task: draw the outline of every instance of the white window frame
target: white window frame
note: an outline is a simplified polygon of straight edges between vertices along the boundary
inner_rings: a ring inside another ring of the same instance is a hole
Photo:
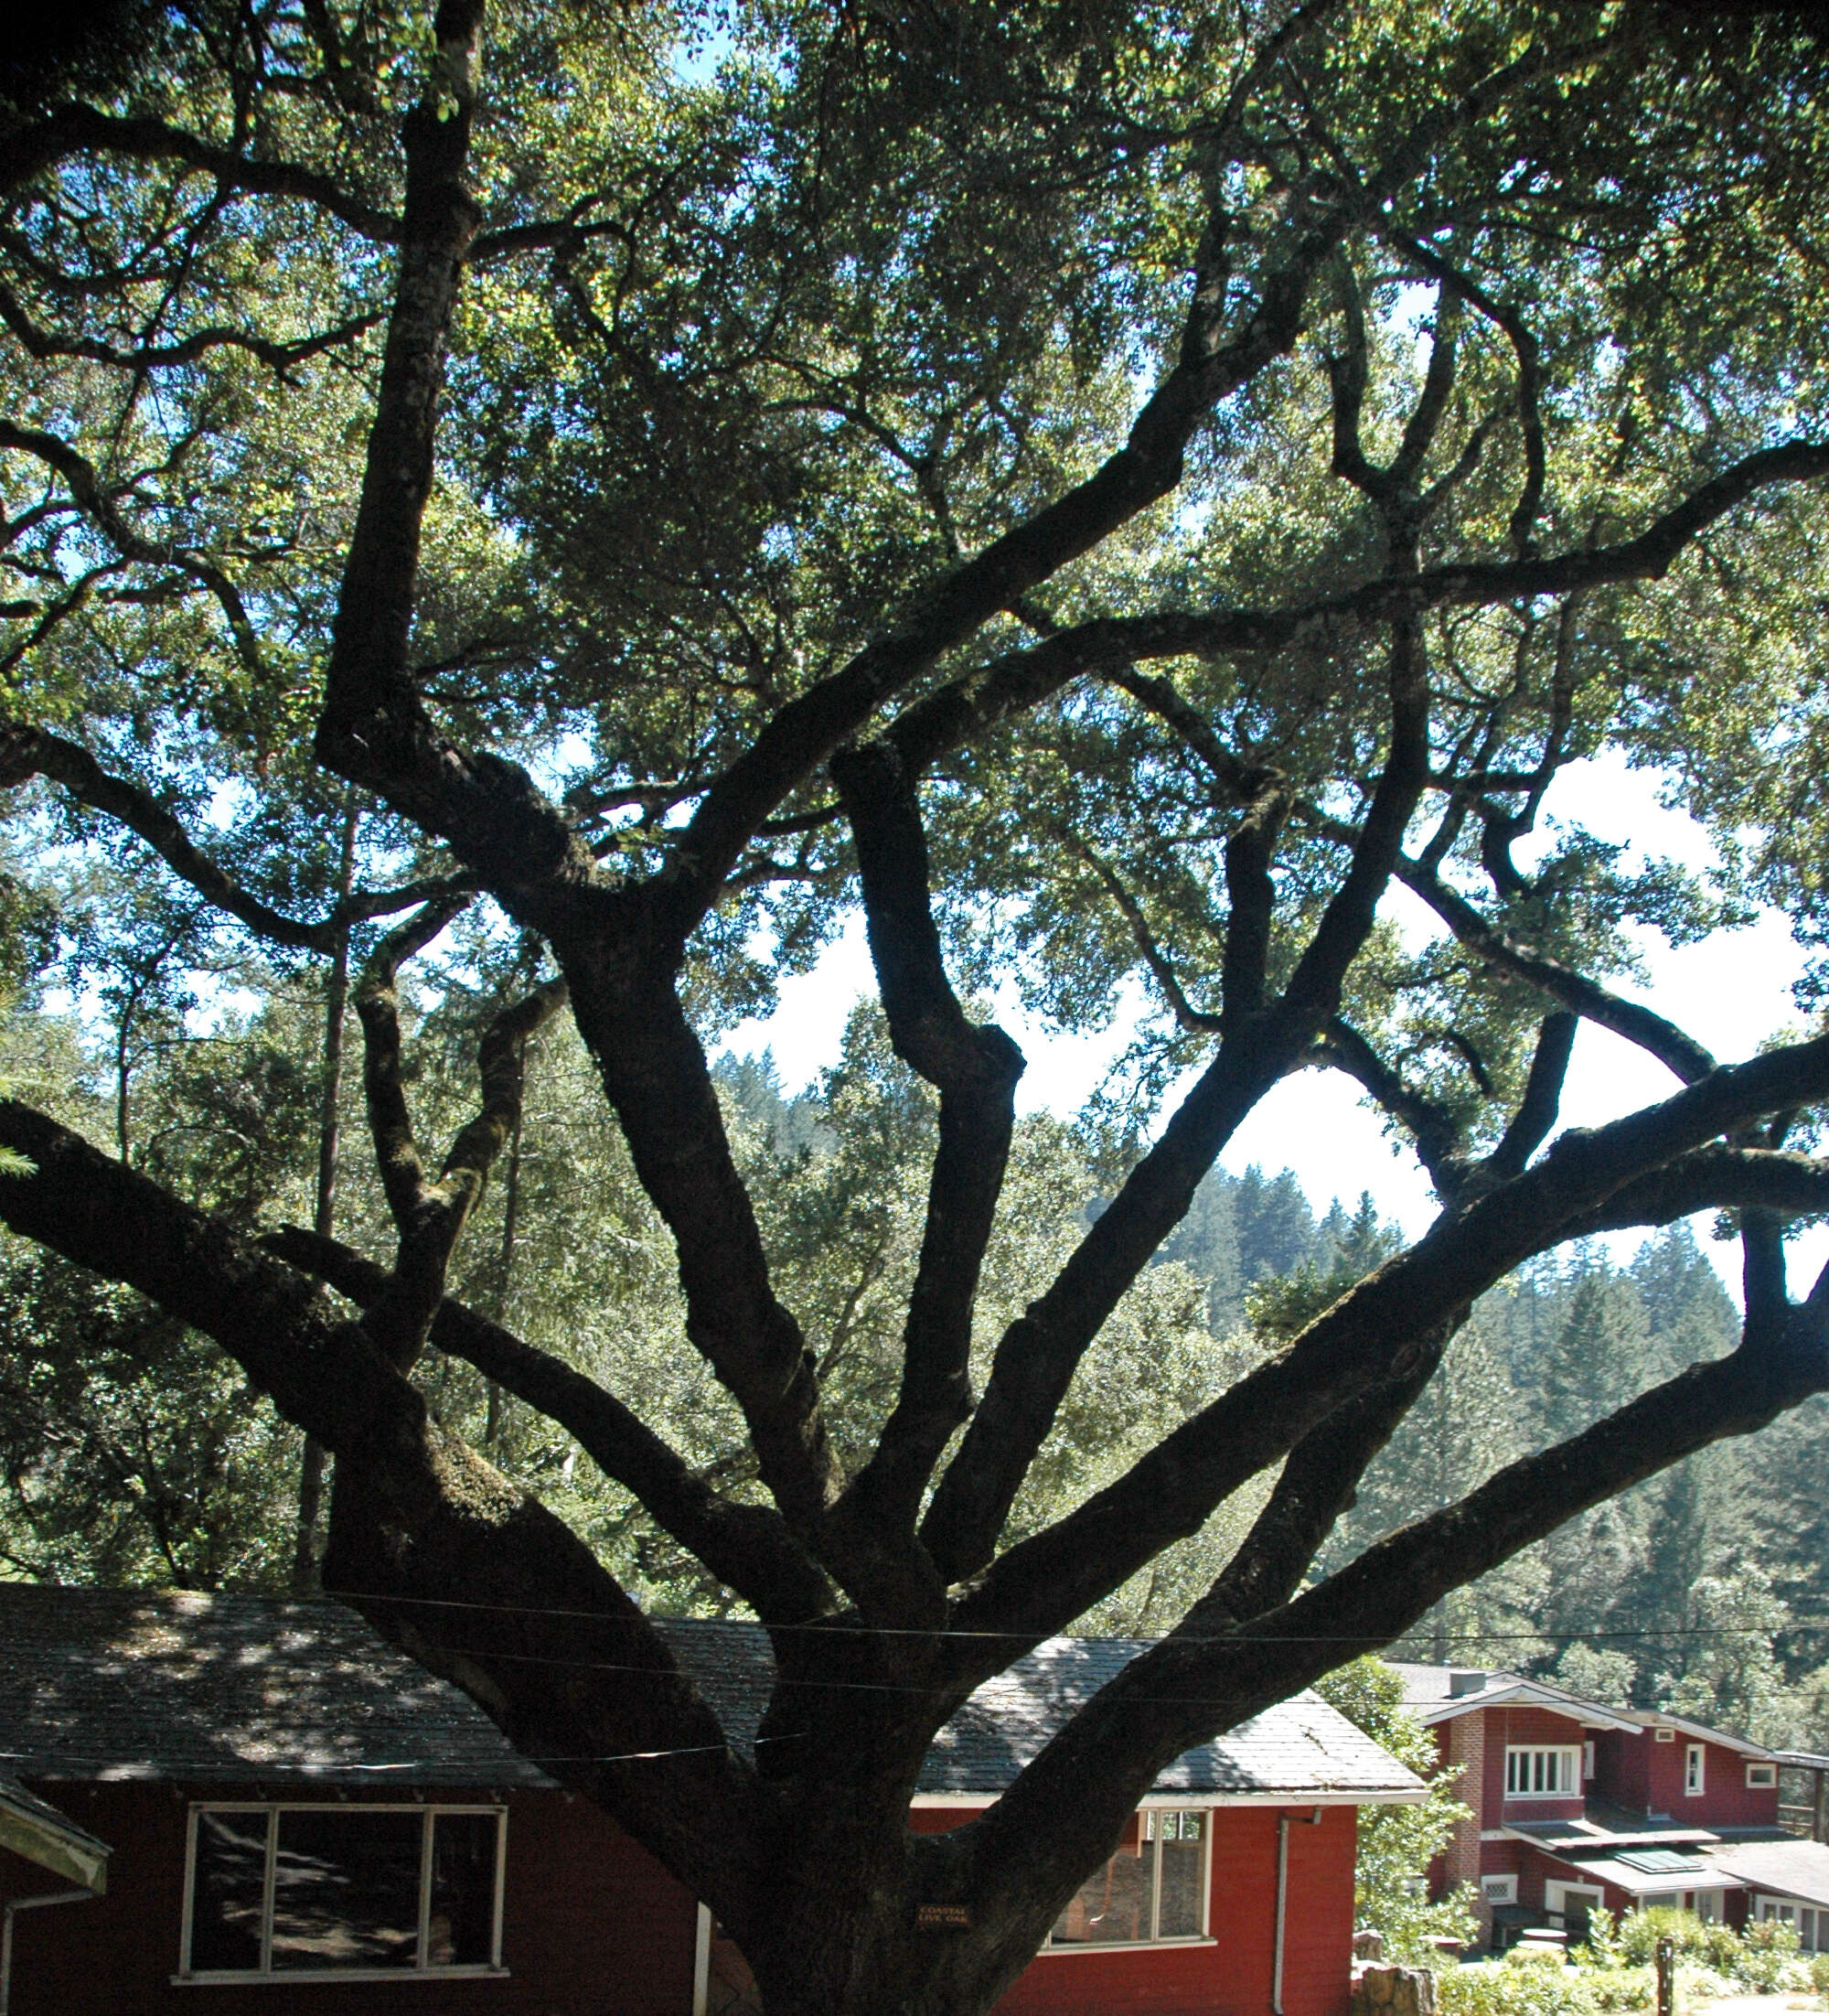
[[[1723,1922],[1725,1893],[1718,1889],[1699,1889],[1689,1895],[1691,1900],[1687,1906],[1704,1924]]]
[[[1052,1927],[1040,1954],[1118,1953],[1164,1947],[1183,1947],[1214,1943],[1210,1931],[1212,1862],[1215,1812],[1212,1807],[1149,1807],[1138,1810],[1139,1839],[1136,1849],[1121,1847],[1108,1861],[1123,1857],[1139,1858],[1147,1849],[1151,1858],[1151,1936],[1149,1939],[1097,1941],[1055,1941]],[[1202,1816],[1199,1932],[1188,1935],[1161,1936],[1161,1834],[1150,1831],[1159,1816],[1195,1813]]]
[[[1481,1901],[1493,1906],[1515,1904],[1517,1901],[1518,1877],[1515,1872],[1484,1874],[1480,1878]]]
[[[1596,1743],[1592,1740],[1586,1740],[1582,1745],[1582,1779],[1584,1784],[1594,1780],[1597,1775]]]
[[[509,1971],[501,1966],[508,1812],[502,1805],[485,1803],[414,1804],[377,1802],[201,1800],[191,1804],[187,1819],[178,1971],[174,1984],[216,1983],[448,1980],[503,1977]],[[272,1968],[272,1944],[279,1815],[297,1811],[413,1813],[421,1817],[419,1900],[416,1954],[413,1966],[380,1968]],[[261,1931],[261,1964],[258,1968],[192,1970],[190,1957],[198,1824],[203,1814],[260,1813],[267,1816],[265,1868]],[[433,1827],[437,1816],[493,1815],[497,1823],[490,1958],[487,1963],[433,1966],[426,1963],[433,1865]]]
[[[1505,1799],[1577,1799],[1581,1797],[1581,1753],[1578,1745],[1549,1744],[1508,1745],[1505,1753]],[[1542,1760],[1556,1758],[1556,1775],[1558,1782],[1553,1788],[1531,1783],[1546,1775]],[[1514,1785],[1514,1779],[1524,1781],[1521,1787]]]
[[[1571,1892],[1583,1899],[1591,1899],[1590,1913],[1604,1909],[1605,1897],[1604,1890],[1600,1884],[1561,1882],[1551,1880],[1545,1883],[1545,1913],[1553,1921],[1566,1921],[1567,1914],[1567,1901]]]
[[[1702,1796],[1706,1790],[1706,1743],[1690,1742],[1685,1747],[1685,1796]]]
[[[1755,1902],[1756,1917],[1761,1922],[1775,1920],[1791,1925],[1799,1932],[1801,1952],[1812,1956],[1829,1950],[1829,1910],[1798,1899],[1771,1895],[1759,1895]]]
[[[1775,1789],[1778,1783],[1778,1768],[1775,1764],[1749,1761],[1746,1764],[1746,1784],[1749,1789]]]

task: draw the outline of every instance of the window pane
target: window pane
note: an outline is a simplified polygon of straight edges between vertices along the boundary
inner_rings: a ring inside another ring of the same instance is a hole
[[[488,1965],[492,1962],[497,1830],[498,1821],[495,1814],[441,1814],[434,1816],[432,1882],[426,1962],[429,1967]]]
[[[279,1817],[273,1911],[273,1968],[279,1969],[412,1968],[417,1960],[422,1817],[415,1809],[398,1812],[282,1811]]]
[[[1150,1938],[1150,1877],[1153,1851],[1146,1842],[1140,1856],[1134,1846],[1127,1845],[1083,1885],[1055,1925],[1054,1938],[1057,1943],[1082,1944],[1133,1942]]]
[[[1163,1839],[1161,1846],[1159,1936],[1164,1938],[1195,1936],[1202,1932],[1201,1883],[1203,1851],[1201,1837],[1205,1816],[1190,1812],[1180,1815],[1179,1838]]]
[[[198,1814],[189,1966],[193,1971],[259,1970],[268,1817],[264,1812],[201,1812]]]

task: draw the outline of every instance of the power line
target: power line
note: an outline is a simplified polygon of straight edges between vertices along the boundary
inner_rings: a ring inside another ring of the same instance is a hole
[[[1650,1625],[1505,1631],[1473,1629],[1428,1635],[1450,1644],[1550,1643],[1658,1638],[1770,1637],[1799,1632],[1829,1630],[1829,1618],[1790,1618],[1778,1625]],[[910,1637],[942,1640],[1007,1641],[1031,1646],[1069,1635],[1057,1633],[1038,1642],[1029,1631],[843,1625],[832,1620],[766,1624],[754,1618],[708,1618],[638,1614],[645,1625],[691,1629],[745,1628],[773,1636],[787,1633],[817,1633],[837,1641],[846,1637]],[[626,1627],[626,1621],[606,1611],[402,1595],[396,1592],[336,1592],[316,1601],[349,1605],[368,1603],[538,1617],[568,1618]],[[1086,1636],[1086,1642],[1289,1645],[1364,1645],[1374,1641],[1366,1634],[1272,1634],[1251,1631],[1248,1626],[1234,1635],[1177,1641],[1174,1632]],[[1400,1644],[1427,1628],[1419,1624],[1378,1643]],[[272,1599],[310,1607],[299,1599]],[[178,1595],[210,1592],[171,1592]]]

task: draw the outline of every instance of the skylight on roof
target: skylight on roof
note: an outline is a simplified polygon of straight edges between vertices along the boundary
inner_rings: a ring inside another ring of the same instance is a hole
[[[1621,1850],[1617,1858],[1620,1862],[1646,1873],[1663,1875],[1704,1873],[1711,1867],[1706,1859],[1669,1849],[1651,1848]]]

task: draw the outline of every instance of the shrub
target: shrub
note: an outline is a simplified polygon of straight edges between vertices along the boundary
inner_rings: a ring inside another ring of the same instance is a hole
[[[1739,1963],[1735,1971],[1737,1978],[1761,1992],[1775,1992],[1809,1985],[1809,1975],[1796,1964],[1801,1946],[1796,1927],[1776,1920],[1750,1923],[1739,1938]]]
[[[1571,1957],[1588,1976],[1602,2011],[1644,2008],[1654,2003],[1654,1987],[1642,1995],[1638,1977],[1654,1984],[1653,1962],[1660,1939],[1670,1936],[1676,1951],[1680,1992],[1702,2000],[1749,1989],[1763,1993],[1829,1990],[1829,1965],[1808,1966],[1800,1957],[1797,1929],[1775,1920],[1749,1925],[1742,1935],[1723,1923],[1705,1923],[1690,1913],[1666,1906],[1630,1912],[1617,1921],[1603,1911],[1591,1914],[1587,1942],[1572,1950]]]
[[[1829,1954],[1819,1954],[1809,1963],[1813,1987],[1818,1991],[1829,1996]]]
[[[1439,1978],[1438,2004],[1442,2016],[1603,2016],[1589,1971],[1565,1967],[1559,1956],[1553,1953],[1445,1968]]]
[[[1678,1958],[1699,1958],[1712,1966],[1719,1966],[1711,1935],[1725,1933],[1738,1954],[1738,1945],[1730,1928],[1706,1925],[1691,1912],[1671,1907],[1656,1907],[1626,1913],[1618,1923],[1617,1944],[1622,1960],[1627,1964],[1644,1965],[1653,1963],[1659,1940],[1667,1936],[1673,1939]]]

